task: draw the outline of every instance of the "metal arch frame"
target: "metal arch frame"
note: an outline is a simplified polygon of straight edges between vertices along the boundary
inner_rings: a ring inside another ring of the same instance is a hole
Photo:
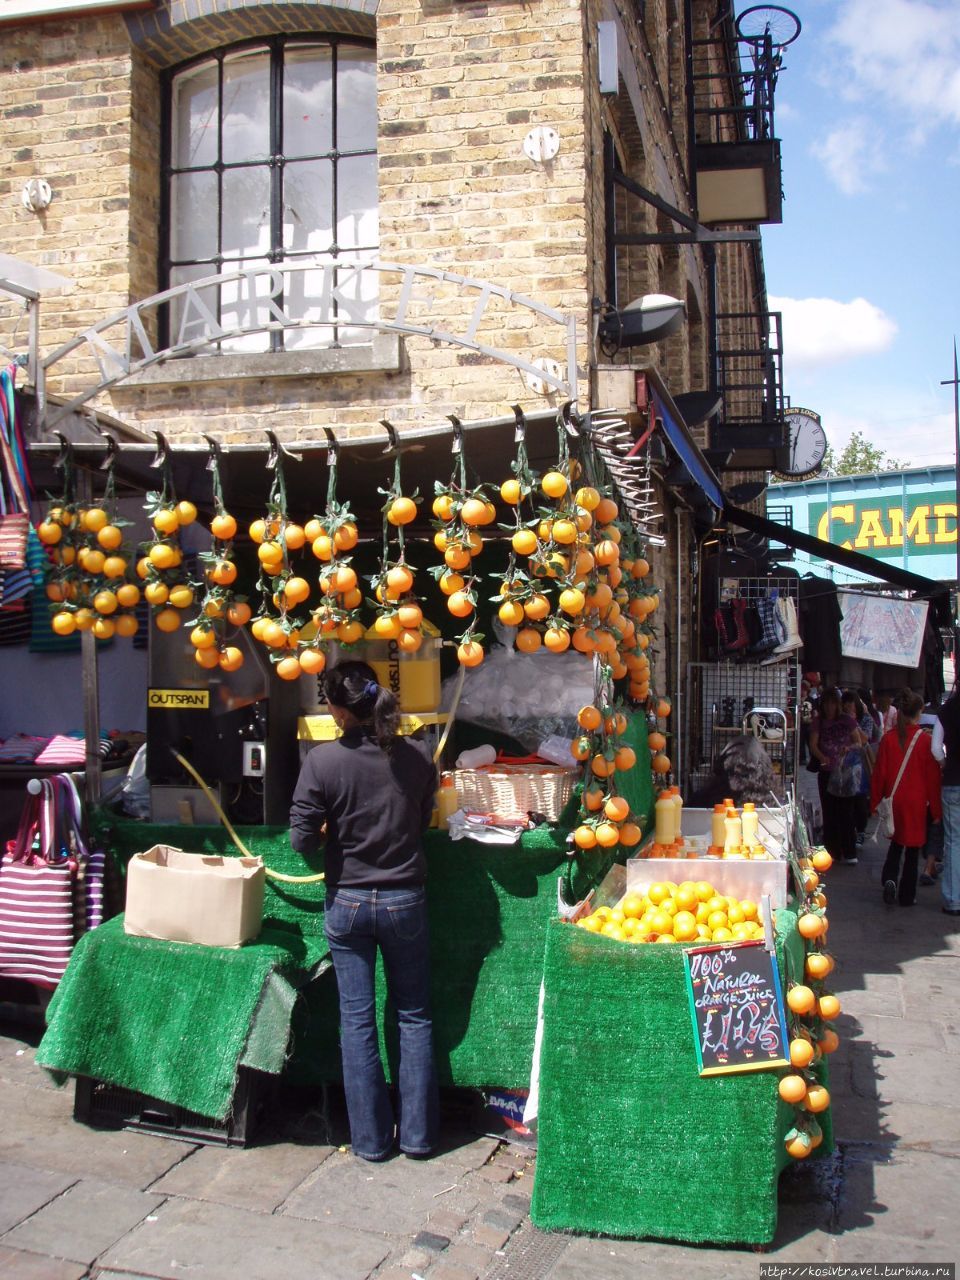
[[[83,404],[131,375],[173,356],[195,353],[215,341],[278,329],[329,328],[332,324],[413,335],[466,348],[531,375],[565,399],[577,400],[577,330],[575,317],[496,284],[426,265],[407,265],[374,260],[302,259],[216,274],[165,290],[124,308],[75,336],[38,363],[36,383],[41,422],[48,429]],[[476,335],[492,298],[532,312],[561,329],[565,362],[556,373],[548,366],[478,341]],[[434,325],[416,324],[406,316],[419,305],[432,306],[428,291],[416,292],[417,280],[453,285],[478,294],[470,317],[459,334]],[[45,384],[49,372],[60,360],[84,345],[90,348],[100,371],[99,380],[46,417]],[[392,318],[365,319],[353,317],[354,301],[342,292],[353,280],[367,272],[401,275],[402,282]],[[249,304],[262,306],[267,320],[224,330],[200,293],[209,287],[244,281]],[[284,277],[310,270],[324,273],[320,294],[322,315],[308,320],[290,318],[275,299]],[[176,341],[161,349],[156,348],[148,335],[144,314],[179,296],[186,299]],[[122,345],[112,345],[104,335],[123,324]],[[266,296],[257,297],[256,279],[264,278],[268,285]],[[202,333],[190,338],[186,333],[200,323],[204,326]]]

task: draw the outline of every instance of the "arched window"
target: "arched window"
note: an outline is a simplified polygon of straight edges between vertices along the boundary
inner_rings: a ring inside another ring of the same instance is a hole
[[[374,47],[353,39],[280,36],[224,49],[180,67],[167,75],[162,276],[169,288],[221,272],[318,259],[325,263],[375,256],[378,249],[376,63]],[[268,322],[277,307],[293,320],[309,320],[312,313],[336,320],[322,329],[284,329],[225,338],[207,348],[233,352],[290,349],[370,340],[368,330],[349,326],[349,320],[375,317],[376,298],[357,295],[368,272],[358,278],[348,302],[321,305],[321,291],[333,279],[319,268],[280,276],[259,275],[256,290],[247,279],[202,291],[203,304],[226,331]],[[173,298],[167,320],[171,339],[178,333],[184,302]]]

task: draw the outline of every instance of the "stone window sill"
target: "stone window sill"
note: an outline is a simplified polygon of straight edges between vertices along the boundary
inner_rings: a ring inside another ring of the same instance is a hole
[[[370,344],[287,352],[241,353],[220,355],[172,358],[143,369],[129,376],[115,386],[114,391],[133,390],[141,387],[212,383],[228,380],[295,378],[388,372],[399,372],[402,366],[400,337],[394,333],[377,333]]]

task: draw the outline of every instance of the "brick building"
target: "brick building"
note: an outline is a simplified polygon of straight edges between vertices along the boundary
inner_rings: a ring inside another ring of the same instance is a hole
[[[771,466],[784,435],[776,319],[768,316],[758,225],[779,219],[779,151],[773,135],[772,92],[777,70],[721,0],[543,0],[535,10],[508,0],[347,0],[343,3],[251,3],[247,0],[161,0],[149,7],[27,0],[4,7],[0,94],[7,162],[1,181],[0,252],[64,276],[73,286],[43,290],[27,389],[36,391],[38,431],[70,423],[68,410],[186,444],[212,433],[227,446],[262,441],[265,425],[289,442],[322,442],[321,425],[344,437],[371,437],[385,416],[402,432],[436,427],[451,413],[467,423],[507,418],[514,403],[535,420],[571,400],[586,422],[595,410],[617,414],[638,440],[650,421],[659,427],[646,445],[665,516],[656,568],[665,590],[666,659],[678,671],[696,639],[675,623],[690,616],[692,547],[717,511],[713,474],[740,479]],[[658,341],[628,346],[626,304],[657,294],[682,302],[686,320]],[[0,343],[24,351],[29,327],[18,298],[0,304]]]

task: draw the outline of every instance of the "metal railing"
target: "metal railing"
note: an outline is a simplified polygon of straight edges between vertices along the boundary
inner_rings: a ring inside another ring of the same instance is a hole
[[[783,351],[781,313],[764,311],[718,313],[713,358],[717,390],[724,398],[724,422],[728,424],[767,426],[782,424],[784,417],[782,358]]]

